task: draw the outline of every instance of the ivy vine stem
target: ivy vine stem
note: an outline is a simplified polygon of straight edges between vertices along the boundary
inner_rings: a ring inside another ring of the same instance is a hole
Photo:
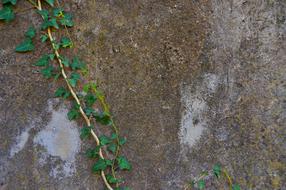
[[[61,57],[59,51],[53,46],[55,46],[53,42],[54,40],[50,27],[48,27],[47,30],[49,40],[51,43],[53,47],[56,58],[59,64],[61,70],[61,74],[63,77],[65,81],[72,96],[76,102],[79,106],[79,110],[85,121],[87,125],[87,126],[91,126],[91,122],[83,110],[82,105],[79,99],[71,85],[69,83],[64,67],[60,58]],[[105,172],[102,169],[101,174],[102,178],[106,187],[110,190],[114,190],[108,182],[106,178]],[[36,7],[33,2],[34,1],[27,0],[33,5],[40,11],[42,10],[42,7],[41,0],[37,0],[37,4]],[[97,146],[100,146],[100,141],[93,129],[91,129],[91,133],[93,137],[96,142]],[[99,154],[100,158],[104,159],[104,155],[103,157],[101,146],[99,149]]]
[[[111,117],[111,121],[113,130],[117,136],[116,139],[116,143],[117,143],[116,147],[115,158],[119,155],[120,149],[120,148],[119,131],[115,124],[114,123],[113,119]],[[105,112],[110,113],[109,107],[105,100],[105,97],[104,96],[100,96],[99,99],[100,102],[103,107],[103,108]],[[111,170],[112,174],[116,179],[115,168],[115,159],[112,163]],[[97,90],[95,89],[93,89],[96,94],[97,92]],[[116,187],[118,187],[118,183],[116,183]]]

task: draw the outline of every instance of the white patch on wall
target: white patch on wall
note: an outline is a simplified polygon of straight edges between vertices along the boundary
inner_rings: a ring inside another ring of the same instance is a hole
[[[31,121],[29,126],[26,126],[24,130],[16,137],[15,141],[10,150],[9,155],[10,158],[14,157],[17,154],[24,149],[28,141],[29,137],[29,133],[31,129],[35,128],[35,126],[42,120],[38,118],[33,118],[33,121]]]
[[[186,148],[192,148],[200,138],[203,132],[207,125],[207,119],[205,115],[208,110],[208,106],[205,100],[206,97],[210,97],[216,90],[219,83],[218,76],[211,74],[206,74],[203,79],[201,83],[197,85],[193,90],[191,86],[183,85],[181,89],[181,100],[183,107],[182,113],[181,114],[181,118],[180,129],[178,134],[180,141],[182,151],[185,152]]]
[[[56,165],[50,170],[50,175],[56,178],[62,176],[67,177],[72,176],[75,172],[76,166],[75,168],[76,155],[80,149],[80,141],[79,132],[76,126],[76,122],[70,122],[67,117],[68,110],[62,107],[58,110],[52,110],[52,117],[50,121],[46,127],[35,136],[34,140],[34,144],[39,145],[45,148],[46,152],[42,152],[39,161],[41,165],[46,164],[49,157],[58,158],[62,161],[60,165]],[[52,166],[54,164],[48,163]]]
[[[10,157],[13,157],[14,156],[24,148],[26,143],[27,143],[29,136],[29,132],[30,128],[29,128],[25,130],[20,134],[20,135],[16,137],[16,141],[10,150]]]

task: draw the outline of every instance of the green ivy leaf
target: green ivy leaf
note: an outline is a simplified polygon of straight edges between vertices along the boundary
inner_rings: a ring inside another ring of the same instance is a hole
[[[82,127],[80,131],[80,135],[81,139],[87,139],[89,136],[90,138],[91,132],[92,127],[88,126],[83,126],[85,127]]]
[[[37,10],[38,13],[42,16],[44,20],[48,20],[49,16],[49,12],[47,10],[43,9],[41,10]]]
[[[71,64],[70,65],[72,69],[72,70],[76,70],[85,68],[85,64],[80,61],[78,57],[74,57]]]
[[[68,58],[64,57],[60,57],[62,63],[65,67],[69,67],[70,64]]]
[[[108,137],[104,135],[102,135],[99,137],[100,143],[100,145],[103,146],[108,144],[111,143],[111,139]]]
[[[15,16],[13,10],[10,6],[3,6],[3,7],[0,11],[0,20],[4,20],[5,22],[9,22],[14,19]]]
[[[107,167],[108,166],[112,166],[113,164],[113,162],[111,160],[105,159]]]
[[[95,112],[93,108],[91,107],[88,107],[84,108],[84,110],[85,114],[89,117]]]
[[[233,184],[232,186],[232,190],[240,190],[241,189],[239,185],[237,184]]]
[[[72,108],[68,113],[67,116],[68,114],[68,119],[71,120],[77,119],[80,115],[79,108],[81,106],[76,103],[75,102]]]
[[[48,38],[48,35],[41,35],[40,38],[41,38],[41,42],[45,42]]]
[[[113,153],[114,154],[115,154],[117,147],[117,145],[113,143],[112,143],[108,145],[107,148],[107,149]]]
[[[52,42],[53,48],[54,50],[58,50],[60,48],[60,44],[58,43],[54,40]]]
[[[69,97],[70,96],[70,92],[65,88],[64,87],[60,87],[56,90],[55,95],[57,97],[63,97],[65,99]]]
[[[107,164],[105,160],[105,159],[100,158],[92,167],[92,171],[94,172],[98,172],[106,169],[107,168]]]
[[[71,79],[68,79],[69,82],[72,87],[75,87],[77,83],[80,78],[80,75],[78,73],[74,72],[72,72],[70,78]]]
[[[213,167],[213,173],[218,179],[221,175],[221,166],[219,164],[215,164]]]
[[[206,185],[204,180],[202,179],[198,181],[198,188],[201,190],[205,188],[205,184]]]
[[[114,140],[119,136],[115,133],[112,133],[110,138],[113,140]]]
[[[112,121],[109,114],[105,112],[99,112],[101,113],[95,112],[94,111],[93,115],[96,121],[101,124],[104,125],[111,125],[112,123]]]
[[[108,174],[106,176],[107,181],[111,184],[119,183],[123,181],[122,179],[118,179],[113,177],[112,175]]]
[[[53,54],[50,54],[48,55],[50,60],[54,60],[55,56],[55,54],[51,53]]]
[[[27,52],[32,51],[34,50],[34,46],[32,40],[30,39],[26,39],[16,47],[15,51],[18,52]]]
[[[55,74],[54,78],[54,82],[56,82],[59,78],[61,75],[60,71],[59,73]]]
[[[26,37],[31,39],[35,37],[36,33],[36,29],[32,26],[31,25],[25,34]]]
[[[128,161],[124,156],[119,156],[117,159],[118,165],[121,170],[131,170],[132,166],[131,165]]]
[[[99,156],[99,152],[100,146],[95,147],[97,148],[92,149],[88,149],[85,153],[85,155],[89,158],[98,158]]]
[[[51,78],[53,76],[53,72],[54,68],[51,66],[47,66],[47,67],[43,69],[40,71],[45,78]]]
[[[67,37],[63,37],[61,40],[61,41],[60,45],[65,48],[66,48],[70,47],[70,49],[73,45],[72,41],[68,38]]]
[[[127,140],[125,139],[127,138],[121,137],[119,139],[119,145],[121,145],[121,146],[125,144]]]
[[[73,23],[72,19],[72,15],[68,13],[64,13],[63,17],[59,20],[60,24],[64,26],[71,27],[75,24]]]
[[[86,84],[84,84],[83,87],[83,92],[88,93],[90,88],[90,84],[88,83]]]
[[[53,27],[57,29],[59,29],[59,25],[57,23],[56,18],[53,18],[49,19],[44,19],[44,22],[42,23],[41,28],[43,30],[45,30],[49,27]]]
[[[76,110],[70,110],[67,115],[69,120],[74,120],[78,118],[79,116],[79,112]]]
[[[188,184],[190,188],[194,188],[195,186],[195,181],[193,180],[191,180]]]
[[[35,64],[35,66],[45,67],[48,66],[49,62],[49,56],[48,55],[45,55],[41,56],[41,57]]]
[[[17,1],[18,0],[2,0],[2,3],[5,4],[11,3],[12,5],[16,5]]]
[[[53,16],[58,17],[64,16],[63,15],[63,11],[65,11],[61,8],[54,8],[53,11]]]
[[[49,5],[53,7],[54,5],[54,0],[45,0]]]
[[[114,190],[131,190],[131,188],[127,187],[118,187],[114,188]]]
[[[86,106],[91,107],[92,107],[94,103],[95,103],[97,99],[95,95],[90,93],[88,93],[84,98]]]

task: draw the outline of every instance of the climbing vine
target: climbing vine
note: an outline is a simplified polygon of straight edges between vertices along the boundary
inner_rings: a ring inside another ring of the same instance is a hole
[[[131,170],[131,165],[126,157],[120,153],[120,148],[126,143],[126,139],[119,136],[119,131],[114,122],[111,116],[110,111],[103,94],[98,89],[97,84],[93,82],[86,82],[83,78],[88,71],[85,63],[77,56],[70,58],[64,56],[63,52],[67,51],[67,49],[74,48],[74,44],[68,32],[68,28],[75,26],[71,14],[65,11],[57,0],[26,0],[36,11],[41,17],[43,21],[40,27],[36,29],[34,26],[30,26],[24,34],[24,39],[20,44],[16,46],[15,51],[21,53],[32,52],[35,48],[34,41],[38,32],[41,31],[40,39],[42,43],[47,43],[51,48],[51,52],[44,54],[38,59],[34,65],[40,67],[40,72],[44,78],[55,81],[61,79],[65,82],[65,86],[58,87],[54,95],[56,97],[71,101],[72,105],[70,110],[67,115],[69,120],[74,120],[82,118],[84,122],[83,126],[80,131],[80,137],[83,139],[93,138],[96,144],[93,148],[87,150],[85,155],[89,158],[94,160],[92,171],[100,175],[107,189],[112,190],[127,190],[130,188],[121,186],[123,180],[116,176],[117,170]],[[0,11],[0,19],[8,23],[15,18],[14,8],[18,0],[2,0],[2,8]],[[95,131],[95,124],[105,125],[110,128],[110,133],[99,136]],[[65,30],[68,36],[62,36],[58,39],[61,30]],[[101,109],[95,107],[100,104]]]
[[[229,187],[229,190],[241,190],[239,185],[235,183],[233,183],[232,179],[228,173],[226,169],[222,168],[220,164],[215,164],[212,169],[212,170],[200,172],[202,173],[197,177],[196,177],[187,184],[184,190],[192,190],[197,189],[202,190],[206,188],[206,181],[212,179],[217,181],[220,182],[226,181]]]

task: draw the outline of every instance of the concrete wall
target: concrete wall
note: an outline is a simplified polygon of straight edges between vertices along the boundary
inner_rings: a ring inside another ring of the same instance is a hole
[[[210,169],[214,163],[221,163],[244,189],[279,189],[286,190],[285,170],[286,75],[285,24],[286,2],[282,0],[169,0],[160,1],[142,0],[96,1],[74,0],[65,2],[65,8],[73,12],[76,25],[71,31],[76,47],[75,53],[81,56],[89,65],[90,73],[89,80],[97,80],[106,95],[117,125],[128,141],[123,150],[133,165],[133,172],[125,172],[121,175],[126,178],[126,184],[135,190],[172,190],[183,189],[186,183],[203,170]],[[18,14],[17,19],[10,24],[0,23],[0,189],[102,189],[101,179],[90,172],[92,162],[83,155],[85,149],[94,142],[82,142],[79,138],[80,123],[69,122],[66,117],[69,103],[53,98],[53,92],[61,83],[49,83],[42,78],[33,64],[39,56],[50,49],[39,43],[35,44],[40,48],[32,54],[14,54],[14,47],[23,39],[23,33],[31,23],[39,27],[40,19],[32,11]],[[21,1],[18,7],[29,7],[25,1]],[[218,189],[214,186],[206,189]]]

